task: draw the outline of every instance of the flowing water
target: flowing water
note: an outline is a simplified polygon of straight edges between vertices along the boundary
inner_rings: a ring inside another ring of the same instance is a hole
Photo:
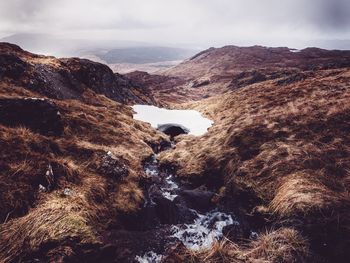
[[[144,164],[144,170],[149,179],[153,182],[146,189],[147,195],[145,207],[154,207],[159,199],[159,194],[174,206],[180,210],[183,215],[187,215],[188,219],[164,226],[170,228],[169,235],[166,239],[169,246],[181,242],[190,250],[198,250],[210,248],[214,242],[223,238],[223,230],[225,226],[234,225],[239,225],[239,223],[232,214],[221,211],[217,208],[213,209],[209,208],[200,211],[188,206],[183,200],[183,190],[191,190],[188,185],[184,185],[176,178],[176,174],[171,170],[162,170],[155,154]],[[154,106],[136,105],[132,108],[137,112],[134,116],[135,119],[148,122],[156,129],[161,125],[169,123],[173,123],[181,125],[189,130],[189,134],[196,135],[200,135],[204,134],[213,122],[203,117],[199,112],[192,110],[170,110],[162,109]],[[142,263],[154,263],[161,262],[163,257],[162,252],[150,250],[140,255],[136,256],[135,261]]]
[[[239,225],[239,223],[232,214],[220,211],[216,208],[204,212],[200,212],[194,209],[187,207],[184,208],[193,215],[193,219],[189,222],[170,225],[171,232],[170,230],[169,240],[171,240],[170,245],[180,241],[189,249],[195,251],[210,248],[214,242],[223,238],[223,230],[225,226],[234,225]],[[184,186],[178,181],[174,173],[170,171],[161,171],[156,155],[154,155],[144,166],[145,173],[150,177],[155,178],[155,183],[149,187],[149,193],[153,186],[161,190],[161,193],[163,197],[176,204],[177,198],[180,198]],[[136,261],[143,263],[154,263],[161,262],[163,255],[153,251],[149,251],[141,255],[136,256]],[[151,193],[149,194],[148,202],[146,202],[145,206],[154,205]]]

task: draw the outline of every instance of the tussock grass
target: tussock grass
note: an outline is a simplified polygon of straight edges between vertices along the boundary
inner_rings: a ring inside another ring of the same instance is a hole
[[[13,220],[6,224],[1,226],[0,231],[0,258],[2,262],[9,262],[18,261],[27,253],[39,250],[41,246],[48,242],[59,241],[69,238],[76,238],[83,243],[93,243],[98,241],[95,233],[89,221],[91,216],[88,210],[89,204],[85,202],[80,196],[69,198],[60,197],[55,194],[53,194],[37,208],[31,210],[29,214],[16,220]]]
[[[201,262],[210,263],[230,263],[253,262],[269,263],[288,262],[307,262],[309,255],[309,244],[295,229],[289,228],[283,228],[276,230],[267,232],[260,235],[257,240],[253,241],[247,245],[240,245],[232,242],[227,239],[214,244],[212,248],[207,250],[197,252],[186,250],[174,253],[179,253],[179,255],[173,255],[178,261],[174,260],[174,262],[179,262],[182,260],[185,262],[197,263]]]
[[[119,225],[118,215],[133,212],[139,208],[143,201],[143,194],[138,182],[142,176],[142,161],[152,154],[152,148],[147,144],[156,144],[167,138],[144,123],[133,120],[131,108],[89,91],[83,95],[82,101],[75,100],[53,101],[59,107],[65,127],[62,137],[47,137],[33,132],[25,127],[9,128],[0,125],[0,262],[17,262],[24,258],[31,259],[31,255],[49,244],[55,244],[47,253],[44,257],[56,261],[60,259],[55,252],[73,254],[79,244],[92,244],[100,242],[104,232],[110,224]],[[117,181],[101,173],[99,168],[102,158],[110,150],[116,158],[127,167],[129,176],[121,180]],[[12,87],[0,82],[0,96],[11,97],[43,97],[18,87]],[[47,178],[47,171],[50,164],[53,172],[52,178]],[[39,191],[40,184],[46,187],[48,191],[44,192]],[[66,188],[73,193],[68,196],[62,194]],[[75,240],[73,244],[70,240]]]
[[[341,206],[342,202],[346,202],[341,194],[333,191],[318,180],[316,176],[311,176],[304,173],[300,172],[287,176],[282,179],[281,185],[277,190],[275,195],[270,204],[270,208],[272,212],[283,217],[293,217],[299,215],[309,215],[319,211],[325,212],[328,210],[332,210]]]
[[[249,212],[256,206],[266,206],[272,222],[282,225],[287,224],[303,229],[303,233],[319,248],[319,253],[324,253],[329,258],[340,260],[348,254],[347,249],[338,249],[338,242],[345,246],[350,238],[350,225],[348,212],[350,205],[349,189],[350,165],[350,88],[348,84],[350,80],[350,69],[334,70],[315,71],[313,76],[301,81],[287,85],[279,86],[273,81],[267,81],[242,88],[226,94],[186,105],[188,107],[199,110],[214,119],[215,123],[206,135],[198,138],[186,137],[180,138],[175,150],[166,152],[160,155],[163,163],[171,163],[175,165],[180,176],[195,181],[204,181],[220,190],[220,199],[234,198]],[[255,196],[255,198],[246,198],[247,192]],[[324,242],[331,244],[321,249]],[[221,180],[221,185],[212,184]]]

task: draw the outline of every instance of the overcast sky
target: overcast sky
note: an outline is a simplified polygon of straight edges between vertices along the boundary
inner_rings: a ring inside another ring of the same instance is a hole
[[[50,34],[66,38],[125,40],[146,42],[165,45],[189,45],[201,47],[217,46],[229,44],[245,45],[260,44],[274,46],[281,46],[300,47],[312,40],[350,39],[350,0],[122,0],[0,0],[0,37],[18,33],[41,33]]]

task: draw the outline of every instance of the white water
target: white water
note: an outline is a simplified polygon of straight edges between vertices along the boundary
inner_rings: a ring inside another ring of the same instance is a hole
[[[240,225],[238,222],[233,220],[232,216],[225,213],[216,211],[212,211],[205,214],[201,214],[197,213],[198,216],[192,224],[185,224],[181,226],[173,226],[173,236],[180,240],[188,249],[195,250],[207,249],[211,247],[215,241],[220,240],[223,236],[223,227],[234,224]]]
[[[192,110],[170,110],[154,106],[144,105],[133,105],[133,110],[137,113],[133,115],[135,119],[138,120],[150,123],[152,127],[156,128],[160,125],[172,123],[182,125],[188,129],[190,134],[197,136],[205,134],[207,130],[214,122],[202,116],[198,111]]]
[[[138,261],[140,263],[157,263],[161,262],[163,256],[156,253],[152,251],[145,253],[142,257],[140,256],[136,256],[136,261]]]
[[[177,183],[173,181],[173,177],[174,176],[170,175],[165,179],[166,185],[166,187],[162,187],[161,189],[162,191],[162,195],[166,198],[172,201],[179,195],[172,193],[175,191],[173,190],[179,189],[179,187]]]

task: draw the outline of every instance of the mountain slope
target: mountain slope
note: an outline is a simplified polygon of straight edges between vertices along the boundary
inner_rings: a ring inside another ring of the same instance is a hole
[[[142,163],[153,153],[152,149],[168,141],[167,137],[153,129],[149,125],[132,119],[132,108],[106,97],[122,102],[133,101],[144,102],[131,91],[126,89],[128,85],[118,85],[118,79],[128,80],[122,76],[115,75],[105,66],[84,60],[74,59],[59,59],[30,54],[13,45],[1,44],[0,105],[0,262],[32,262],[38,260],[44,262],[69,262],[76,261],[95,262],[109,254],[108,249],[102,248],[110,242],[106,237],[110,226],[121,230],[125,229],[125,216],[134,217],[144,201],[143,191],[140,182],[144,176]],[[121,246],[116,249],[113,257],[117,261],[123,261],[131,255],[125,253],[125,247]]]
[[[350,199],[349,195],[350,141],[349,133],[350,127],[350,68],[343,68],[343,61],[338,69],[326,69],[303,72],[307,77],[288,82],[284,79],[262,80],[254,84],[248,84],[227,93],[194,103],[189,103],[182,106],[199,110],[216,121],[207,134],[199,138],[187,137],[178,138],[176,150],[162,153],[161,158],[163,163],[170,163],[176,167],[178,175],[200,185],[204,183],[217,189],[217,202],[224,203],[230,207],[240,207],[255,227],[263,232],[268,229],[268,233],[260,239],[240,248],[234,244],[224,243],[203,254],[194,255],[199,262],[205,258],[210,263],[225,257],[227,262],[263,260],[270,262],[347,262],[350,236],[350,224],[349,217]],[[285,228],[292,228],[293,235],[277,239],[274,249],[268,247]],[[305,247],[300,248],[297,244],[303,244],[306,239],[311,247],[302,253]],[[290,245],[282,254],[278,254],[284,242]],[[337,58],[333,63],[329,60],[326,65],[339,62]],[[185,261],[190,259],[181,258]]]
[[[149,87],[157,100],[169,104],[179,102],[185,102],[191,100],[197,100],[223,93],[236,88],[270,79],[285,79],[290,82],[307,78],[315,70],[350,67],[350,51],[331,51],[314,48],[309,48],[302,50],[292,50],[288,48],[271,48],[258,46],[246,47],[227,46],[220,48],[211,48],[201,52],[180,64],[161,73],[163,79],[161,85],[157,85],[157,80],[150,83],[151,77],[135,79],[140,84]],[[173,90],[169,96],[169,89]],[[128,76],[132,77],[132,73]]]
[[[22,86],[32,91],[57,99],[74,99],[81,98],[84,92],[89,89],[99,94],[103,94],[112,99],[119,102],[152,103],[152,98],[146,95],[142,88],[120,74],[114,74],[108,66],[95,62],[84,59],[75,58],[63,59],[58,59],[54,57],[50,57],[37,55],[24,51],[17,46],[6,43],[0,43],[0,63],[1,67],[0,74],[0,78],[9,83]]]

